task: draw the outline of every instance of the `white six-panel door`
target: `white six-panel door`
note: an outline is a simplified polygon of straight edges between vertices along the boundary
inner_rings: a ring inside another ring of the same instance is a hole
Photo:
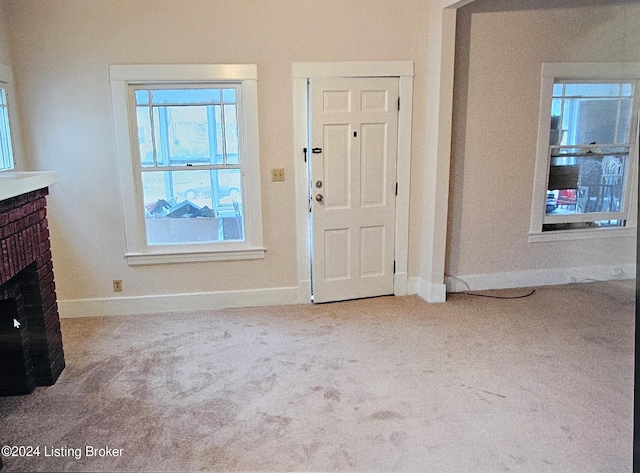
[[[393,294],[394,246],[398,102],[398,78],[323,78],[310,80],[310,124],[312,153],[309,153],[311,166],[312,284],[314,302],[325,302]]]

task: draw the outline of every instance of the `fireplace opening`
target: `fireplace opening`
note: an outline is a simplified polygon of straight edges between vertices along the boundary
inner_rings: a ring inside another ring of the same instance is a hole
[[[0,366],[0,395],[8,395],[29,394],[36,388],[36,382],[34,365],[29,343],[28,330],[24,309],[23,296],[21,288],[21,277],[17,276],[0,288],[0,358],[2,362]]]

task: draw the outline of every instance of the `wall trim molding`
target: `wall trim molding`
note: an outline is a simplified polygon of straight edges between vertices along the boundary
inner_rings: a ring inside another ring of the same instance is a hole
[[[380,77],[384,77],[389,76],[393,77],[414,76],[414,65],[413,61],[360,61],[356,62],[311,62],[293,63],[292,68],[293,78],[326,77],[361,77],[365,76]]]
[[[446,284],[432,284],[423,278],[418,278],[417,283],[417,295],[426,301],[430,303],[441,303],[446,302]]]
[[[70,300],[58,300],[60,318],[68,318],[110,316],[207,310],[264,306],[306,304],[311,304],[308,281],[302,280],[299,286],[261,289],[183,294],[154,295],[125,297],[97,298]],[[434,285],[419,277],[406,277],[406,295],[418,295],[428,302],[436,303],[445,302],[447,292],[456,292],[541,286],[621,279],[633,279],[636,274],[636,264],[623,264],[508,272],[489,274],[446,276],[446,284]],[[619,267],[622,271],[622,277],[614,277],[612,271]]]
[[[447,292],[455,292],[474,291],[494,289],[506,289],[524,287],[544,286],[599,281],[606,281],[620,279],[633,279],[636,275],[636,264],[620,264],[618,265],[600,265],[576,267],[532,270],[485,274],[445,276]],[[614,271],[617,267],[622,270],[621,277],[614,276]]]
[[[396,198],[394,253],[396,268],[394,279],[394,294],[400,296],[406,294],[406,274],[408,270],[408,258],[410,189],[411,145],[413,114],[413,87],[414,65],[413,61],[366,61],[364,62],[318,62],[292,63],[292,72],[293,80],[295,172],[297,253],[298,278],[301,294],[311,293],[311,257],[309,244],[311,236],[309,214],[309,180],[308,163],[302,159],[303,149],[308,146],[308,80],[321,77],[397,77],[399,81],[399,95],[402,105],[398,114],[398,140],[396,160],[398,191]]]
[[[70,318],[127,315],[223,309],[232,308],[298,304],[302,303],[298,287],[282,287],[276,288],[185,294],[151,295],[143,296],[100,298],[69,300],[58,300],[59,313],[61,318]]]
[[[58,300],[58,306],[60,318],[71,318],[165,313],[183,311],[193,311],[280,305],[311,304],[310,284],[309,280],[301,280],[298,287],[287,287],[232,291],[208,292],[189,294],[175,294],[120,297],[79,299],[71,300]],[[417,294],[418,278],[405,278],[406,282],[402,286],[406,287],[406,292],[396,296],[407,295]]]
[[[410,277],[408,278],[407,279],[406,291],[406,295],[416,295],[418,292],[418,287],[419,279],[421,278],[415,277]]]

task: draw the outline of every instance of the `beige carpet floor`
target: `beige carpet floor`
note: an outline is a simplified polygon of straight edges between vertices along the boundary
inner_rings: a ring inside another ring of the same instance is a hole
[[[67,367],[55,386],[36,389],[32,395],[0,398],[0,445],[40,446],[40,457],[4,457],[5,471],[377,471],[462,472],[631,472],[632,444],[635,285],[629,281],[538,288],[530,298],[503,300],[453,294],[446,304],[430,305],[415,296],[381,298],[332,304],[221,310],[207,312],[68,319],[62,321]],[[120,457],[87,457],[86,446],[122,449]],[[492,292],[498,295],[520,295],[524,290]],[[63,456],[44,456],[44,448],[57,452]]]

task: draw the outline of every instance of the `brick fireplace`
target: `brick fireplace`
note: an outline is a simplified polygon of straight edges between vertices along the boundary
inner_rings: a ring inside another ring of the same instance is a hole
[[[0,395],[18,395],[31,393],[36,386],[54,385],[65,365],[56,296],[46,211],[46,197],[49,188],[43,188],[0,200],[0,361]]]

